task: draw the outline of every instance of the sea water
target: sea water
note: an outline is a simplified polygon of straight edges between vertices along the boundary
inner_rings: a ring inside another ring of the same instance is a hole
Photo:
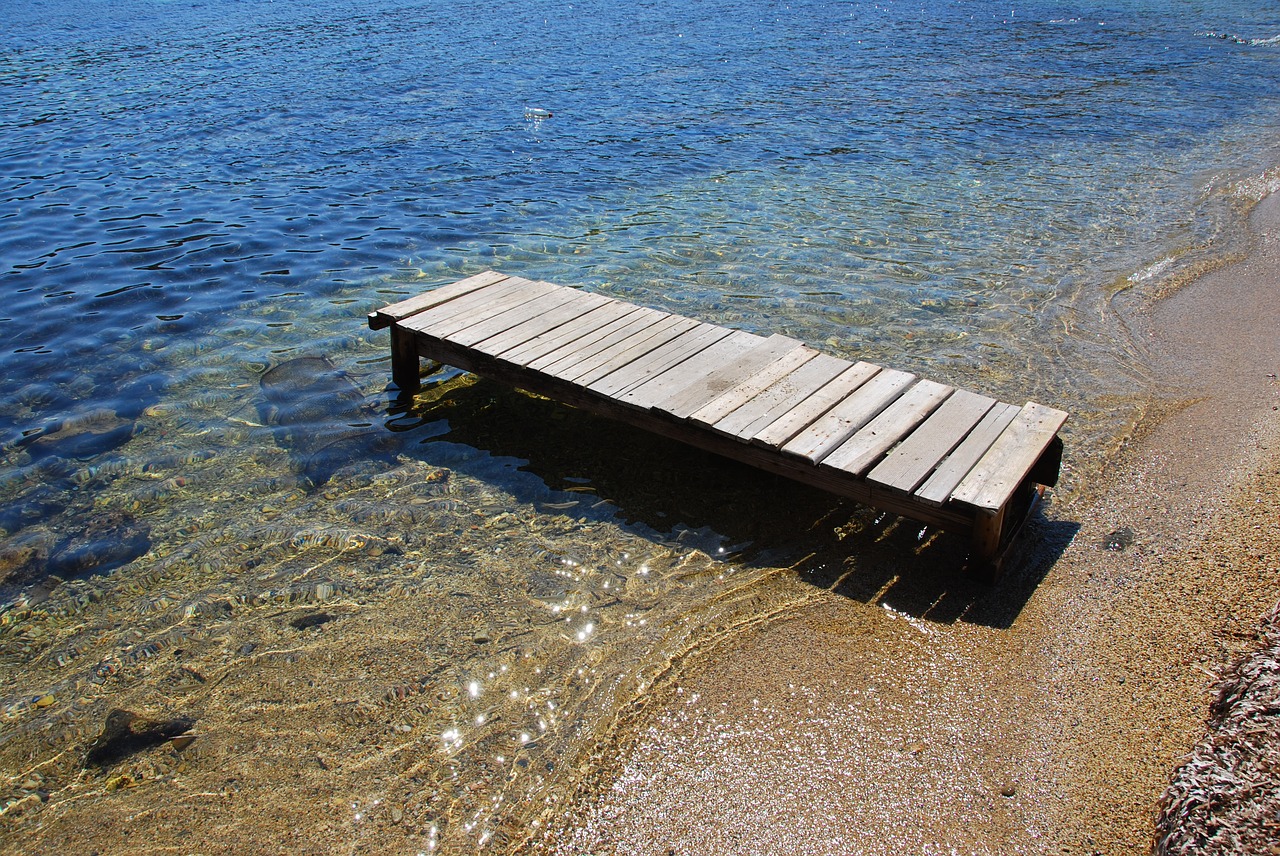
[[[879,578],[876,563],[910,559],[936,541],[917,527],[875,552],[896,521],[444,368],[410,407],[388,389],[388,342],[363,327],[368,310],[486,268],[559,282],[757,333],[783,332],[845,358],[864,358],[1019,401],[1030,398],[1071,411],[1066,489],[1077,488],[1142,411],[1153,379],[1125,315],[1172,280],[1234,254],[1248,205],[1275,186],[1280,120],[1280,13],[1246,2],[567,2],[45,1],[0,7],[0,716],[1,821],[13,846],[72,835],[181,841],[181,822],[301,823],[309,842],[375,842],[402,851],[509,849],[555,818],[624,714],[681,654],[808,597],[788,567],[841,548],[850,573]],[[192,718],[196,741],[180,749],[158,740],[103,766],[85,761],[114,708],[154,723]]]

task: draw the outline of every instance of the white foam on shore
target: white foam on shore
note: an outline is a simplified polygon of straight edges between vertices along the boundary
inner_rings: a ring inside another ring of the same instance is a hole
[[[1132,283],[1144,282],[1162,275],[1175,263],[1174,257],[1168,256],[1142,269],[1135,272],[1128,277],[1128,281]]]
[[[1280,189],[1280,165],[1264,171],[1260,174],[1243,179],[1229,186],[1228,191],[1233,197],[1256,203]]]

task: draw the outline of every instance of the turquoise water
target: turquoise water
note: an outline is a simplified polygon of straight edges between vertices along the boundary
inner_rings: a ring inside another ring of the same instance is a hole
[[[1085,477],[1141,409],[1151,378],[1121,312],[1181,273],[1233,252],[1247,203],[1274,183],[1280,110],[1280,12],[1254,3],[598,3],[51,2],[5,5],[0,45],[0,642],[0,768],[43,771],[8,783],[4,823],[37,836],[81,805],[110,816],[122,792],[102,784],[125,770],[146,788],[236,765],[242,780],[305,807],[314,796],[278,782],[280,766],[316,752],[287,737],[271,752],[216,737],[276,696],[275,731],[320,732],[320,701],[368,706],[329,753],[349,759],[350,779],[325,785],[325,800],[401,802],[395,828],[421,849],[511,846],[571,785],[614,719],[683,650],[803,597],[774,571],[859,531],[884,536],[892,522],[446,370],[408,412],[393,401],[385,340],[364,330],[364,313],[404,295],[488,268],[571,284],[756,332],[785,332],[843,356],[868,358],[1018,400],[1032,398],[1073,411],[1067,479]],[[204,730],[191,757],[145,757],[87,778],[75,758],[115,707],[196,718]],[[907,561],[931,535],[888,536],[890,561]],[[385,731],[418,761],[408,767],[369,749]],[[366,835],[351,811],[334,836]]]

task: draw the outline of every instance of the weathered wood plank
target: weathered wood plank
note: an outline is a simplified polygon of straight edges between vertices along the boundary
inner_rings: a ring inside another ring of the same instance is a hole
[[[851,367],[848,361],[820,353],[792,372],[782,377],[748,402],[727,415],[710,427],[714,430],[746,442]]]
[[[476,324],[485,324],[490,319],[499,317],[510,318],[508,314],[511,310],[522,308],[530,302],[547,294],[559,287],[546,283],[540,283],[525,280],[523,284],[503,294],[496,294],[488,301],[474,307],[468,311],[455,313],[451,318],[438,320],[433,323],[416,328],[421,332],[437,337],[455,339]],[[504,284],[493,286],[493,291],[502,288]]]
[[[782,447],[825,415],[834,407],[882,371],[881,367],[860,360],[841,372],[837,377],[758,432],[751,440],[753,444],[769,447]]]
[[[918,428],[867,474],[868,480],[889,489],[909,493],[915,490],[933,470],[968,434],[997,402],[991,398],[959,388]]]
[[[979,423],[923,484],[915,491],[914,496],[921,501],[931,505],[942,505],[950,499],[953,490],[963,479],[1018,413],[1019,409],[1016,405],[997,403],[987,413]]]
[[[510,330],[574,300],[577,296],[577,292],[558,286],[551,285],[549,290],[529,301],[516,305],[504,311],[487,314],[483,319],[451,335],[452,339],[462,345],[473,346],[482,341]]]
[[[954,392],[955,388],[928,380],[919,380],[889,406],[826,456],[822,462],[822,466],[840,470],[860,477],[891,448],[905,437]]]
[[[619,323],[626,317],[639,310],[636,306],[605,298],[606,302],[561,327],[536,336],[527,342],[502,353],[503,359],[518,365],[529,365],[533,362],[571,344],[586,343],[607,332],[609,325]]]
[[[1066,421],[1067,413],[1029,401],[1020,411],[983,457],[965,477],[952,494],[952,500],[969,505],[993,514],[1002,508]]]
[[[589,386],[593,383],[645,356],[668,342],[697,327],[701,323],[681,316],[670,316],[656,324],[644,334],[638,334],[623,342],[618,343],[585,363],[575,366],[572,378],[565,374],[561,376],[583,386]]]
[[[625,393],[705,350],[709,346],[731,334],[731,330],[711,324],[699,324],[658,348],[603,377],[590,385],[591,389],[599,394],[621,399]]]
[[[801,459],[777,454],[776,450],[742,443],[685,420],[676,420],[661,412],[644,408],[618,407],[613,400],[606,399],[586,389],[540,372],[516,366],[469,349],[455,346],[447,340],[423,339],[419,347],[422,356],[563,402],[741,462],[898,514],[944,528],[968,532],[972,524],[972,516],[944,507],[928,507],[893,493],[870,487],[865,481],[813,466]]]
[[[556,308],[543,312],[521,324],[477,343],[473,347],[491,355],[512,355],[528,346],[533,348],[536,341],[548,338],[557,331],[583,319],[592,311],[613,302],[610,298],[597,294],[572,290],[572,298]]]
[[[710,426],[746,404],[778,381],[794,372],[801,366],[818,355],[818,352],[804,345],[797,345],[720,395],[702,406],[688,417],[693,421]]]
[[[421,294],[382,308],[368,315],[368,324],[371,329],[378,330],[466,294],[509,278],[505,275],[492,271],[484,272]]]
[[[970,532],[978,560],[987,561],[1000,546],[1011,496],[1026,482],[1056,480],[1063,412],[1031,403],[1021,408],[901,372],[824,355],[784,335],[764,338],[552,284],[487,272],[369,314],[370,327],[392,327],[392,375],[404,394],[419,388],[419,357],[429,357],[623,420],[666,436],[931,524]]]
[[[738,384],[744,379],[803,343],[781,334],[774,334],[742,354],[730,363],[707,372],[680,390],[652,406],[676,417],[686,419],[704,405]]]
[[[846,439],[870,421],[904,392],[916,379],[915,374],[889,369],[883,369],[782,447],[784,452],[817,463]]]
[[[582,360],[587,359],[629,337],[645,330],[664,319],[675,317],[652,309],[641,308],[627,314],[624,318],[582,341],[568,342],[554,352],[530,362],[527,366],[557,376]]]
[[[731,331],[729,335],[698,352],[695,357],[680,363],[634,387],[619,398],[622,402],[636,407],[649,408],[685,388],[697,377],[731,362],[763,340],[759,337],[743,331]]]
[[[416,332],[425,332],[433,326],[457,317],[474,317],[477,309],[500,297],[519,292],[528,281],[517,277],[508,277],[499,282],[457,297],[452,300],[419,313],[398,323],[403,326]]]

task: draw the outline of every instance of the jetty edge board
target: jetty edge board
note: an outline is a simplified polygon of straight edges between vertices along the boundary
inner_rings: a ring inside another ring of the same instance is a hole
[[[999,574],[1009,542],[1045,489],[1057,483],[1063,450],[1059,432],[1069,414],[1032,401],[1020,406],[867,362],[852,362],[820,352],[785,335],[758,336],[557,284],[486,271],[397,302],[369,314],[370,329],[390,329],[393,382],[405,396],[420,390],[422,357],[542,395],[923,523],[971,535],[970,567],[992,579]]]

